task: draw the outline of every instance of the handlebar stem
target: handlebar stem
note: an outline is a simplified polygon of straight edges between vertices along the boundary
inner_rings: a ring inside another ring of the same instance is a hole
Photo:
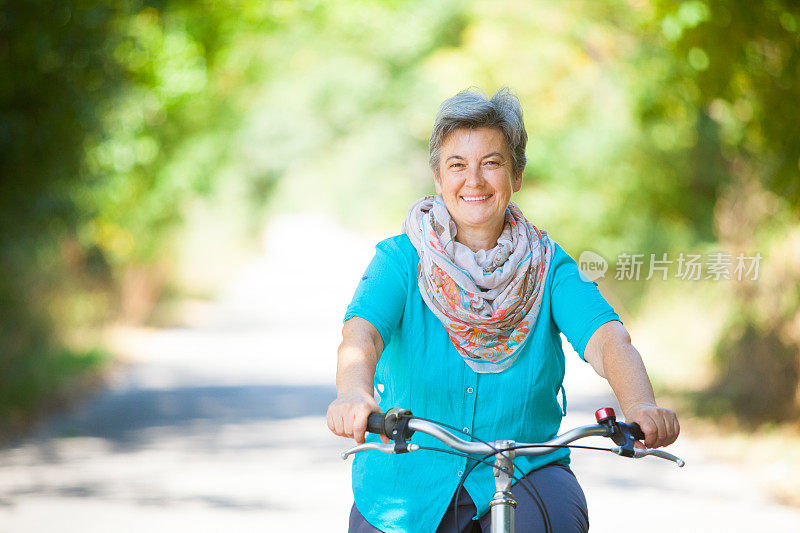
[[[511,440],[503,440],[495,442],[497,450],[503,450],[496,454],[494,463],[498,468],[494,469],[495,482],[497,491],[505,492],[509,491],[514,479],[513,475],[515,466],[513,461],[515,456],[515,450],[508,448],[513,448],[516,443]]]
[[[516,501],[511,491],[511,485],[515,481],[514,474],[515,466],[513,461],[515,456],[515,442],[511,440],[500,440],[495,443],[496,448],[501,451],[495,454],[495,465],[494,472],[496,491],[490,504],[491,514],[491,533],[514,531]]]

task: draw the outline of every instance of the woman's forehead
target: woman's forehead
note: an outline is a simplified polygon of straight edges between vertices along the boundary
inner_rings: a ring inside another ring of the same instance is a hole
[[[449,155],[484,155],[491,152],[498,152],[506,157],[509,151],[502,131],[496,128],[481,127],[479,128],[457,128],[446,137],[441,149]]]

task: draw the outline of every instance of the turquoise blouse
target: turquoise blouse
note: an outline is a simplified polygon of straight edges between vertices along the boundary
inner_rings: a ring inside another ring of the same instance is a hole
[[[453,347],[442,324],[424,303],[417,286],[418,254],[405,234],[379,242],[376,253],[359,284],[344,318],[362,317],[376,327],[386,345],[376,368],[375,383],[383,412],[395,406],[410,409],[415,415],[440,421],[465,430],[486,441],[509,439],[521,442],[540,442],[556,436],[567,406],[562,387],[565,366],[560,333],[564,333],[581,358],[590,337],[603,323],[620,319],[594,284],[581,278],[575,261],[555,243],[540,311],[530,338],[511,367],[499,373],[476,373],[470,369]],[[352,470],[352,481],[356,507],[370,524],[385,532],[435,532],[461,478],[473,460],[433,451],[422,450],[393,456],[375,450],[355,455]],[[495,489],[492,468],[479,463],[463,484],[477,507],[477,518],[487,512]],[[550,462],[569,463],[569,450],[561,449],[545,456],[516,458],[516,462],[523,475]],[[416,432],[411,442],[441,448],[445,445],[427,435]],[[368,433],[367,441],[378,441],[378,437]]]

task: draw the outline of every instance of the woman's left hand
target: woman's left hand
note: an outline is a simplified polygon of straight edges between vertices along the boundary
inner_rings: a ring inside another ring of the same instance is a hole
[[[680,426],[676,414],[671,410],[653,405],[641,405],[633,408],[626,412],[626,422],[635,422],[640,426],[645,435],[644,444],[649,448],[656,448],[672,444],[677,438],[680,432]]]

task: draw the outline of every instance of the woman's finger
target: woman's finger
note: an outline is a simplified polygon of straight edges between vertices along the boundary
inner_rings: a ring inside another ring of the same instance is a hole
[[[651,417],[643,413],[636,421],[639,425],[642,431],[645,435],[644,442],[647,447],[651,447],[655,436],[657,435],[657,429]]]
[[[676,415],[672,411],[669,414],[669,421],[671,432],[669,441],[666,445],[672,444],[676,440],[680,433],[680,426]]]
[[[673,430],[671,418],[672,412],[666,409],[660,409],[656,415],[660,430],[659,438],[656,447],[668,446],[673,440]]]
[[[667,422],[664,411],[659,411],[655,416],[655,418],[658,430],[658,435],[655,447],[659,447],[664,446],[668,439],[668,435]]]
[[[353,416],[352,412],[343,415],[344,432],[343,436],[350,438],[353,436]]]
[[[329,430],[335,434],[335,427],[334,425],[330,407],[329,408],[326,414],[326,420]]]
[[[365,441],[365,437],[367,425],[367,420],[369,413],[365,413],[359,410],[354,414],[353,425],[353,436],[357,444],[363,444]]]
[[[344,436],[344,423],[341,416],[338,413],[333,416],[334,429],[334,433],[339,436]]]

